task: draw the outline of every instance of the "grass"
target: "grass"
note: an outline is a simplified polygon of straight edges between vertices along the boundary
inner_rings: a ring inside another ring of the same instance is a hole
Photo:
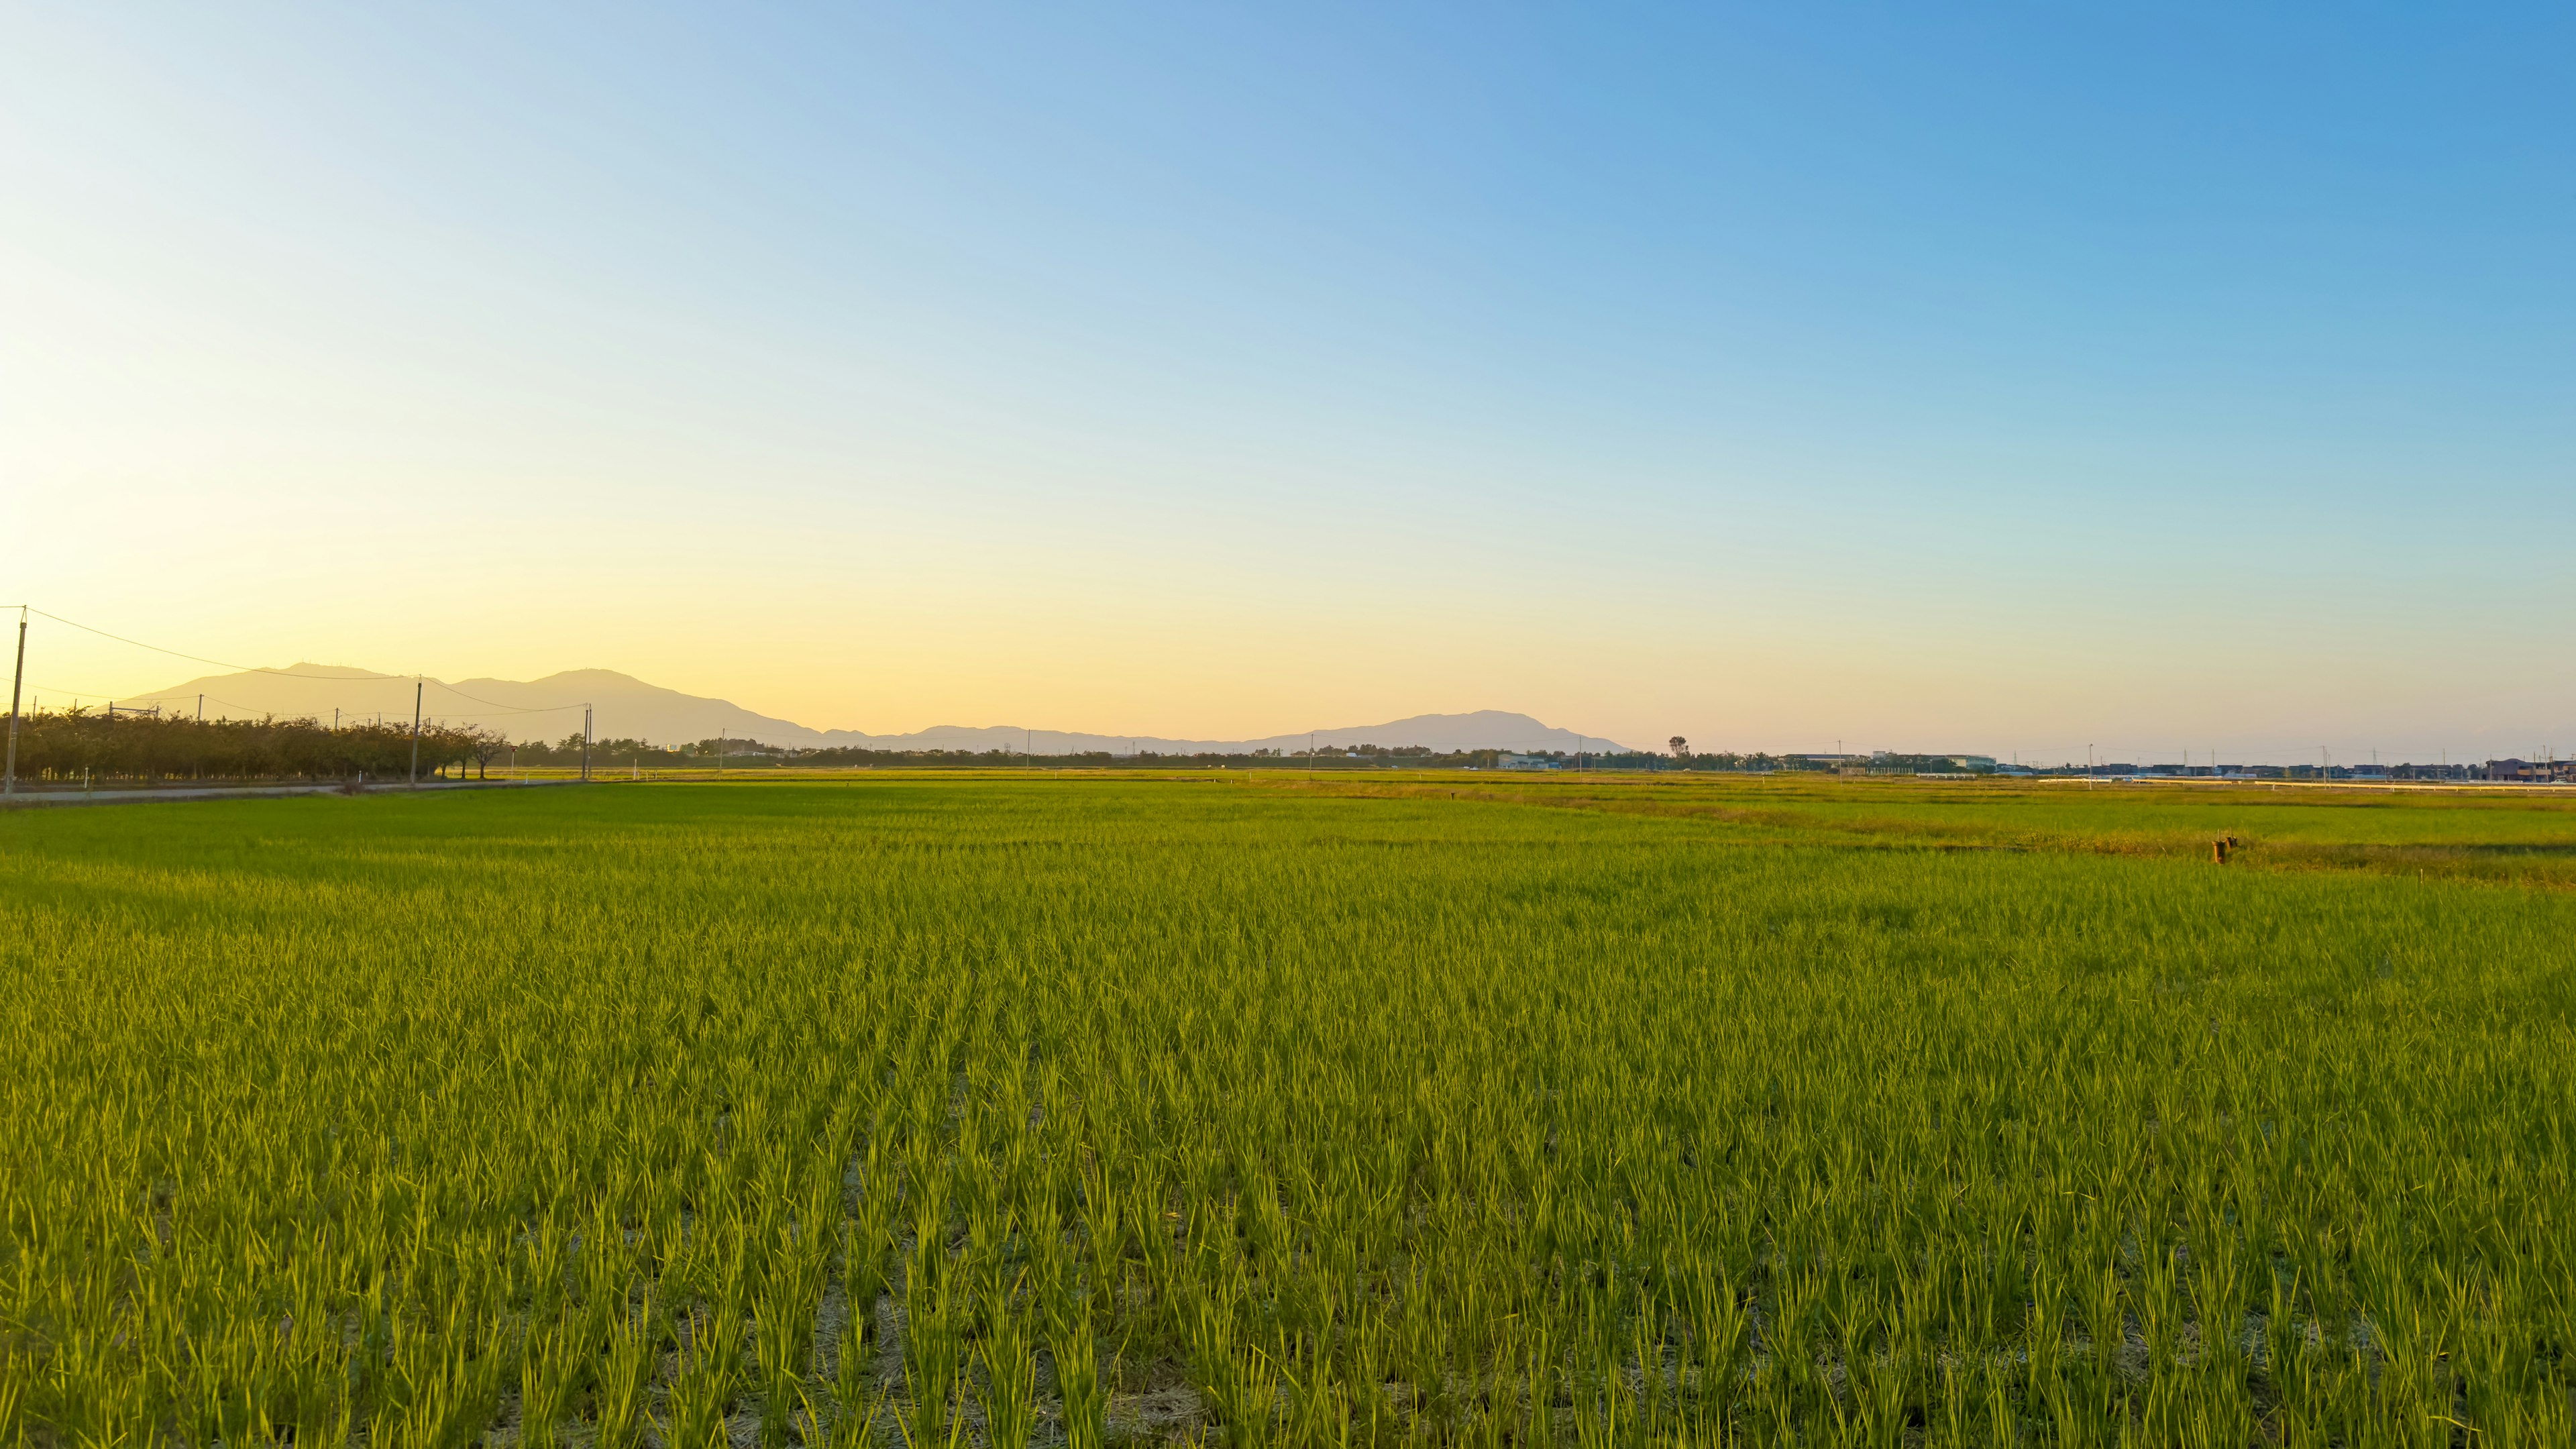
[[[0,1443],[739,1444],[1107,1443],[2558,1444],[2575,1440],[2576,1265],[2569,1262],[2573,821],[2546,799],[1890,783],[1289,776],[877,775],[865,779],[149,805],[0,816]],[[2205,858],[2220,833],[2251,842],[2225,870]]]

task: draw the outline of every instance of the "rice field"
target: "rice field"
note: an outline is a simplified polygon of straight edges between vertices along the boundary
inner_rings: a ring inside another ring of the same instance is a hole
[[[2534,799],[1769,782],[1326,778],[966,775],[226,802],[0,814],[0,1443],[730,1446],[1317,1445],[2564,1445],[2575,1442],[2576,814]]]

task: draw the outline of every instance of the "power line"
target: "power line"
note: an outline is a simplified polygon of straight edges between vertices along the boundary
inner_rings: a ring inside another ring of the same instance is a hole
[[[165,655],[243,672],[288,678],[335,682],[379,682],[411,677],[425,682],[425,675],[403,675],[362,672],[354,674],[309,674],[260,666],[250,666],[194,654],[136,640],[69,619],[32,606],[22,606],[37,615],[104,638]],[[442,690],[509,715],[554,712],[585,707],[582,703],[537,707],[515,707],[475,696],[442,682]],[[134,697],[156,699],[175,696],[139,695]]]
[[[195,699],[199,692],[192,691],[175,694],[112,694],[45,685],[37,681],[28,681],[28,688],[74,697],[100,700],[149,702],[157,704]],[[277,712],[206,694],[204,700],[227,708],[258,714],[273,714]],[[490,717],[485,715],[460,713],[443,713],[433,719],[439,722]],[[521,710],[512,713],[539,712]],[[583,706],[566,706],[561,708],[574,708]]]
[[[190,691],[165,695],[146,694],[130,695],[111,695],[65,690],[59,692],[100,699],[131,699],[157,702],[195,698],[198,692]],[[512,715],[545,712],[559,712],[573,708],[586,707],[581,705],[568,705],[537,709],[516,709],[502,706],[499,713]],[[443,712],[433,718],[439,721],[497,717],[489,713],[457,712]],[[277,713],[207,694],[205,698],[211,702],[224,705],[229,708],[268,713]],[[395,679],[402,676],[388,676]]]
[[[557,706],[533,707],[518,707],[505,705],[469,694],[442,682],[442,690],[477,703],[484,704],[499,712],[509,714],[525,714],[566,711],[573,708],[588,708],[588,704],[569,704]]]
[[[313,675],[259,666],[249,666],[158,646],[100,629],[30,606],[30,611],[55,622],[135,647],[180,658],[243,672],[268,674],[281,677],[339,681],[365,681],[398,679],[406,676],[365,673],[354,675]]]
[[[111,694],[103,692],[77,690],[66,687],[44,685],[36,681],[29,681],[29,687],[81,698],[145,701],[157,703],[196,698],[200,692],[189,691],[172,694]],[[203,697],[211,702],[228,707],[247,710],[254,707],[207,694]]]

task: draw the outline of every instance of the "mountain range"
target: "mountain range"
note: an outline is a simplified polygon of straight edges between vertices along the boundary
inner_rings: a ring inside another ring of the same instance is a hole
[[[1348,726],[1238,740],[1204,740],[1090,733],[1015,725],[941,726],[899,735],[816,728],[757,713],[728,701],[691,695],[606,669],[573,670],[523,682],[478,677],[453,681],[386,675],[350,667],[300,663],[280,669],[206,676],[125,703],[157,703],[170,712],[217,717],[410,718],[418,685],[421,711],[429,719],[486,725],[520,739],[559,739],[581,732],[583,705],[593,709],[593,735],[675,745],[719,737],[794,748],[847,747],[893,750],[1032,750],[1040,754],[1153,752],[1158,754],[1288,752],[1315,746],[1423,746],[1438,751],[1493,749],[1528,751],[1626,749],[1615,742],[1552,727],[1524,714],[1490,710],[1459,714],[1426,714],[1374,725]]]

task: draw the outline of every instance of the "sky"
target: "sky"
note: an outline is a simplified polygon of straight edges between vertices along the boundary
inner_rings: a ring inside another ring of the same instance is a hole
[[[1524,6],[305,7],[18,4],[0,22],[0,597],[170,649],[228,661],[522,678],[599,666],[816,726],[888,733],[946,723],[1225,738],[1492,707],[1612,738],[1745,750],[1972,750],[2031,759],[2412,759],[2576,749],[2567,621],[2576,602],[2576,13],[2559,6]],[[206,670],[36,619],[26,674],[57,699],[139,693]]]

